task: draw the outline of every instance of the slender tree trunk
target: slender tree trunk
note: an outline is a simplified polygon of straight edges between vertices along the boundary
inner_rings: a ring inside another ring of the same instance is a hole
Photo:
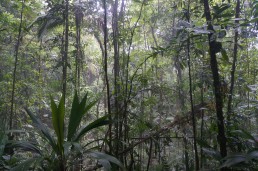
[[[127,49],[128,52],[127,55],[123,54],[125,57],[124,64],[123,62],[124,70],[124,77],[125,89],[123,94],[124,98],[123,110],[124,126],[124,138],[125,142],[127,142],[129,141],[127,138],[129,135],[129,133],[128,118],[127,113],[128,103],[130,100],[131,95],[133,86],[132,85],[129,87],[129,66],[131,50],[134,35],[136,27],[142,15],[142,12],[145,0],[141,3],[140,13],[137,20],[134,25],[131,31],[130,39],[129,43],[129,47]],[[133,155],[133,151],[131,154],[131,163],[129,164],[129,168],[133,165],[134,161]],[[124,13],[120,13],[120,17],[122,17]],[[122,1],[122,5],[124,5],[124,0]],[[123,49],[124,52],[127,50]],[[124,148],[126,148],[125,145]],[[131,82],[132,83],[132,79]],[[127,139],[127,141],[125,140]],[[124,156],[125,158],[125,155]]]
[[[42,78],[41,63],[41,55],[40,53],[42,49],[42,41],[40,41],[40,44],[39,53],[37,53],[38,57],[38,84],[41,88],[42,86],[42,82],[43,82]],[[39,102],[38,105],[39,116],[42,117],[41,109],[41,105]],[[42,97],[42,91],[39,91],[39,98],[41,101]]]
[[[185,167],[185,171],[189,171],[190,170],[189,161],[189,155],[188,150],[189,150],[188,146],[188,142],[186,137],[183,138],[184,148],[184,159]],[[183,133],[185,137],[186,135],[186,131],[184,129]]]
[[[64,98],[64,102],[66,98],[67,81],[67,72],[68,56],[68,46],[69,42],[68,40],[69,24],[69,0],[65,0],[64,3],[65,1],[65,9],[64,16],[65,24],[64,39],[64,43],[63,60],[62,58],[63,66],[63,74],[62,83],[63,85],[62,90],[62,94]]]
[[[76,32],[76,61],[75,82],[75,89],[77,90],[78,96],[80,93],[80,71],[82,59],[81,42],[81,23],[83,18],[83,14],[81,10],[81,7],[79,6],[81,3],[81,1],[79,1],[79,5],[76,6],[75,7],[75,14]]]
[[[150,139],[150,143],[149,152],[148,160],[147,167],[146,171],[149,171],[149,168],[151,164],[152,154],[152,149],[153,143],[152,139]]]
[[[76,90],[79,97],[80,97],[80,77],[81,73],[82,59],[81,40],[81,25],[83,18],[83,14],[81,8],[81,0],[78,1],[79,5],[74,6],[75,12],[74,10],[75,15],[76,33],[76,58],[75,62],[76,66],[75,71],[75,90]],[[83,155],[79,155],[78,158],[79,158],[79,162],[75,165],[74,166],[76,170],[82,170],[83,162]],[[98,107],[97,108],[98,110]]]
[[[204,139],[203,135],[204,125],[204,110],[201,110],[201,123],[200,134],[200,138],[202,142]],[[203,72],[202,70],[201,81],[201,103],[204,104],[204,87],[203,76]],[[204,146],[200,145],[200,168],[204,167],[203,166],[203,147]],[[203,56],[205,56],[205,52],[203,50],[204,54],[203,52]]]
[[[196,123],[194,109],[193,95],[192,86],[192,82],[191,65],[190,48],[190,37],[188,37],[187,44],[187,48],[188,64],[188,68],[189,84],[190,101],[191,105],[191,115],[193,134],[194,147],[195,163],[195,169],[197,170],[201,169],[199,167],[199,158],[198,154],[197,143],[196,139],[197,139],[196,127]]]
[[[237,28],[235,29],[234,42],[233,60],[231,71],[231,80],[229,93],[228,102],[227,120],[229,123],[230,121],[230,117],[232,113],[232,102],[233,94],[235,79],[235,72],[237,59],[238,45],[238,27],[239,21],[237,19],[239,18],[240,14],[240,0],[237,0],[236,8],[236,12],[235,17],[236,18],[235,23]]]
[[[179,107],[180,112],[184,113],[185,104],[184,93],[183,87],[182,70],[180,66],[179,55],[179,53],[176,57],[175,62],[175,66],[177,70],[177,80],[179,87],[178,94],[178,98],[179,102],[176,104],[180,104],[179,105],[178,109]],[[185,170],[188,171],[190,170],[189,161],[188,144],[187,138],[186,137],[187,135],[185,130],[183,130],[184,138],[183,137],[184,149],[184,156]]]
[[[227,155],[227,151],[225,131],[224,125],[223,106],[223,100],[221,90],[221,85],[219,75],[218,66],[217,61],[216,54],[218,51],[217,47],[218,43],[212,38],[214,35],[214,30],[211,22],[212,22],[209,5],[209,1],[208,0],[204,0],[204,11],[206,19],[206,21],[208,25],[208,30],[213,33],[208,34],[210,58],[210,64],[212,72],[213,78],[213,83],[215,91],[215,98],[216,106],[217,120],[218,132],[218,136],[217,138],[219,143],[221,156],[224,157]],[[227,170],[226,168],[222,168],[221,170]]]
[[[120,109],[119,99],[120,93],[120,87],[118,82],[119,76],[119,68],[120,70],[119,61],[119,37],[118,18],[118,0],[115,0],[115,2],[113,6],[113,15],[112,22],[113,38],[114,56],[114,91],[115,109],[115,132],[115,156],[119,158],[118,154],[119,152],[120,145],[121,129],[120,131],[121,118],[119,113]],[[120,160],[122,159],[121,157]]]
[[[14,100],[15,96],[16,80],[16,76],[18,60],[19,49],[21,40],[22,27],[23,21],[23,12],[25,3],[24,0],[22,2],[22,7],[20,15],[20,23],[18,32],[17,41],[15,47],[15,52],[14,57],[15,55],[15,60],[13,74],[12,86],[11,101],[11,111],[9,121],[9,130],[13,129],[13,124],[14,108]],[[12,133],[9,134],[9,139],[12,139],[13,137]]]
[[[129,137],[128,131],[129,133],[128,125],[127,102],[127,97],[124,95],[127,94],[123,91],[122,93],[122,90],[119,90],[121,95],[122,95],[123,92],[123,100],[124,104],[123,103],[123,108],[120,108],[119,111],[121,111],[121,121],[119,125],[119,129],[120,139],[124,141],[126,143],[121,143],[121,147],[120,150],[123,150],[127,148],[126,144],[129,143]],[[124,21],[125,1],[126,0],[121,0],[120,10],[118,18],[118,22],[120,23],[120,29],[124,29],[125,24]],[[121,57],[123,57],[122,66],[125,66],[125,53],[126,55],[125,48],[125,43],[124,41],[120,43],[118,40],[119,46],[120,49],[120,44],[122,44],[122,53]],[[121,155],[121,160],[124,164],[126,166],[128,165],[126,155]],[[118,67],[120,68],[120,72],[119,75],[121,75],[120,78],[123,78],[125,77],[125,67],[122,68]],[[127,81],[122,79],[121,79],[122,85],[124,85],[124,81]],[[120,103],[122,103],[121,101]]]
[[[107,57],[108,59],[107,50],[107,38],[108,34],[107,25],[107,13],[106,0],[103,0],[104,16],[104,29],[103,27],[104,35],[104,68],[105,78],[107,94],[107,107],[110,121],[111,119],[112,121],[111,112],[110,95],[109,81],[108,77],[107,64]],[[109,124],[109,139],[110,143],[109,144],[111,143],[112,139],[112,124]],[[112,150],[110,149],[109,149],[110,151]]]
[[[188,63],[188,67],[189,85],[190,100],[191,106],[191,116],[193,131],[193,140],[195,160],[195,170],[198,171],[200,169],[199,166],[199,158],[198,154],[197,143],[196,138],[197,140],[196,127],[196,123],[194,109],[193,95],[192,86],[192,81],[191,68],[191,64],[190,47],[190,35],[188,32],[187,47],[187,51]],[[190,21],[190,0],[188,0],[188,9],[187,18],[188,24]]]
[[[247,68],[247,73],[248,77],[246,78],[250,78],[250,60],[248,46],[248,40],[246,37],[246,48],[247,46],[246,50],[247,62],[248,67]],[[250,106],[250,93],[248,90],[248,95],[247,99],[248,103],[248,110]]]

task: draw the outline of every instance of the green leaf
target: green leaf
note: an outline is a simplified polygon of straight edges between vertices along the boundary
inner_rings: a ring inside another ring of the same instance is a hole
[[[213,6],[213,10],[215,15],[214,14],[214,18],[218,18],[222,17],[222,15],[221,17],[222,13],[231,7],[230,4],[222,4],[221,6],[215,5],[217,6]]]
[[[65,110],[64,97],[61,97],[58,107],[55,103],[52,97],[51,96],[51,101],[52,119],[52,123],[56,134],[58,139],[58,142],[59,152],[63,153],[64,133],[64,120]]]
[[[221,52],[223,61],[229,63],[229,58],[225,49],[221,48]]]
[[[81,102],[79,102],[79,98],[76,91],[74,98],[71,111],[68,128],[68,132],[67,139],[68,141],[72,141],[71,140],[76,132],[80,124],[82,117],[95,105],[97,101],[90,102],[87,106],[87,93],[84,97]]]
[[[26,108],[25,109],[27,113],[30,117],[32,121],[39,130],[40,131],[41,131],[44,136],[42,137],[47,140],[51,146],[52,146],[53,150],[57,152],[58,150],[57,151],[57,146],[55,141],[53,137],[51,136],[50,132],[41,121]]]
[[[64,150],[64,156],[67,157],[68,157],[71,151],[72,143],[70,142],[64,142],[63,146]]]
[[[222,30],[218,32],[218,38],[224,38],[226,35],[226,31],[224,30]]]
[[[110,162],[108,160],[102,159],[98,159],[98,160],[103,167],[104,167],[104,171],[111,171],[111,167],[112,169]]]
[[[258,22],[258,17],[256,17],[254,18],[249,21],[243,22],[245,23],[240,24],[240,26],[248,26],[252,23],[254,23]]]
[[[47,32],[49,30],[56,28],[58,26],[63,24],[64,20],[60,17],[56,17],[54,18],[48,19],[43,22],[38,31],[38,38],[41,39]]]
[[[252,140],[256,143],[257,143],[256,139],[249,133],[247,131],[243,130],[235,130],[230,132],[233,132],[231,133],[237,134],[238,137],[241,137],[248,140],[248,139],[251,140]]]
[[[26,171],[30,170],[30,168],[34,163],[39,162],[40,159],[41,161],[41,158],[31,158],[29,159],[28,159],[25,161],[10,169],[10,171]]]
[[[228,156],[225,158],[226,160],[222,165],[220,168],[227,167],[231,167],[242,162],[248,161],[247,160],[247,159],[245,155],[239,154],[233,154],[235,155]]]
[[[201,139],[197,139],[197,143],[204,148],[211,148],[209,149],[213,148],[205,141]]]
[[[82,113],[78,113],[79,109],[78,110],[79,106],[79,99],[76,91],[75,93],[72,105],[69,121],[68,128],[67,140],[70,141],[71,141],[71,139],[74,133],[75,133],[77,128],[78,128],[80,121],[82,117],[82,116],[78,115]],[[87,94],[86,94],[84,98],[87,97]]]
[[[62,15],[62,12],[64,8],[64,5],[60,4],[56,4],[47,12],[48,13],[35,19],[36,20],[32,22],[27,29],[30,29],[34,26],[32,25],[38,24],[39,28],[38,29],[38,38],[41,39],[47,32],[48,31],[57,27],[58,26],[63,24],[64,22]]]
[[[219,161],[222,159],[220,153],[217,151],[213,149],[209,148],[203,148],[203,150],[204,154],[205,154]]]
[[[52,122],[56,135],[58,139],[58,145],[60,149],[62,148],[64,140],[64,122],[65,108],[64,99],[62,96],[58,106],[55,103],[52,97],[51,98],[51,104],[52,118]]]
[[[110,155],[100,152],[93,151],[95,152],[89,152],[89,155],[99,160],[103,160],[101,161],[104,163],[103,161],[106,160],[115,164],[124,169],[124,167],[120,161],[114,157]]]
[[[36,145],[29,142],[23,141],[17,141],[19,142],[15,142],[10,145],[10,147],[14,148],[18,148],[24,150],[24,151],[28,151],[40,154],[41,156],[41,152],[40,150]]]
[[[79,143],[75,142],[74,143],[73,141],[72,146],[74,149],[76,151],[81,154],[83,153],[83,148]]]
[[[247,155],[248,160],[251,160],[256,159],[257,161],[258,157],[258,150],[257,149],[253,151],[252,151],[249,153]]]
[[[109,122],[111,121],[107,120],[107,119],[109,115],[106,115],[94,121],[88,125],[79,129],[77,134],[75,136],[73,140],[76,141],[76,142],[80,140],[80,138],[84,136],[85,134],[91,130],[101,126],[103,126],[111,123]]]

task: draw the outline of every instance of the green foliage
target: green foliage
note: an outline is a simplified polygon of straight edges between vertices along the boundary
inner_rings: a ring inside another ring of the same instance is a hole
[[[252,14],[254,18],[254,19],[251,20],[251,22],[254,22],[257,30],[258,26],[258,19],[257,21],[258,13],[258,1],[256,0],[254,0],[252,4]]]
[[[88,125],[84,127],[81,127],[76,134],[74,138],[74,141],[78,141],[87,133],[93,129],[97,128],[101,126],[107,125],[111,123],[112,122],[106,119],[108,119],[108,115],[104,116],[94,121]]]
[[[78,141],[81,137],[83,135],[89,131],[90,130],[85,130],[81,129],[79,134],[75,137],[76,131],[78,131],[78,128],[81,122],[82,117],[96,104],[97,100],[90,102],[87,101],[88,93],[85,95],[81,102],[79,102],[79,98],[76,91],[72,105],[72,107],[69,122],[68,127],[68,131],[67,140],[70,141],[74,140]],[[93,129],[95,125],[93,123],[92,129]],[[105,116],[105,118],[104,121],[106,118]],[[104,123],[103,125],[105,125]]]
[[[84,158],[90,156],[97,159],[107,169],[111,168],[110,162],[121,166],[116,159],[106,154],[92,151],[99,148],[102,143],[103,150],[110,150],[112,155],[115,149],[123,150],[140,141],[147,135],[163,129],[179,116],[183,117],[190,114],[188,62],[192,68],[191,74],[194,103],[198,104],[202,101],[209,103],[211,107],[205,107],[203,116],[196,112],[197,134],[201,140],[198,145],[203,157],[202,162],[205,170],[218,169],[219,165],[223,167],[230,167],[234,170],[239,169],[257,170],[257,151],[254,136],[237,130],[247,127],[242,123],[249,123],[251,133],[256,132],[257,118],[255,111],[258,98],[256,89],[250,89],[250,85],[257,85],[257,45],[258,1],[241,1],[239,18],[234,18],[236,1],[213,1],[209,0],[213,24],[215,32],[212,39],[216,40],[218,65],[219,74],[227,90],[230,86],[230,76],[232,65],[234,38],[235,30],[239,35],[237,42],[238,48],[232,106],[232,116],[227,129],[228,157],[223,160],[219,154],[217,136],[218,130],[214,99],[214,88],[210,66],[209,50],[207,36],[211,33],[203,16],[203,2],[174,0],[158,1],[151,0],[147,1],[140,0],[124,1],[126,6],[122,7],[122,0],[118,2],[117,38],[114,29],[114,1],[106,1],[108,15],[107,66],[109,86],[109,92],[118,91],[107,97],[106,95],[96,100],[89,97],[88,93],[81,98],[80,94],[75,93],[74,98],[71,93],[74,88],[83,92],[105,93],[107,80],[104,79],[103,64],[104,35],[103,2],[98,0],[76,1],[70,1],[69,12],[69,46],[68,55],[66,107],[62,98],[57,102],[51,97],[50,107],[47,102],[48,94],[59,93],[62,89],[62,60],[64,36],[63,32],[64,16],[64,0],[45,0],[45,4],[39,0],[25,0],[24,4],[21,43],[19,47],[15,94],[15,115],[14,122],[17,129],[24,129],[24,133],[16,133],[16,139],[24,141],[12,142],[12,146],[15,150],[15,155],[11,157],[3,154],[3,150],[7,142],[7,137],[0,138],[0,169],[11,167],[15,170],[58,170],[62,163],[68,169],[80,162],[78,156]],[[190,164],[194,159],[194,155],[190,147],[192,143],[192,126],[190,122],[184,123],[179,123],[168,127],[164,133],[168,136],[175,136],[175,140],[165,144],[161,137],[165,134],[155,136],[160,146],[150,148],[150,143],[144,142],[118,157],[124,160],[124,164],[131,165],[132,170],[146,170],[147,161],[150,156],[150,170],[165,170],[161,166],[167,163],[176,170],[185,170],[183,153],[187,150]],[[1,124],[5,126],[9,123],[6,119],[10,112],[10,95],[12,87],[14,60],[14,49],[16,45],[22,5],[22,0],[0,0],[0,49],[1,53],[0,72],[0,120],[6,120]],[[115,86],[113,73],[115,40],[118,40],[118,53],[119,74]],[[113,124],[109,117],[116,121],[111,130],[95,131],[104,125]],[[229,92],[225,90],[223,109],[225,119]],[[107,100],[111,101],[111,116],[107,114]],[[33,123],[38,132],[31,132],[28,122]],[[23,106],[29,106],[25,109],[31,120],[23,116]],[[186,145],[181,142],[181,136],[188,139]],[[168,158],[162,162],[163,153],[167,154]],[[151,149],[153,154],[145,153]],[[187,59],[188,51],[191,59]],[[112,146],[114,141],[118,146]],[[93,118],[98,118],[90,123]],[[118,102],[114,101],[117,97]],[[190,44],[188,49],[188,40]]]
[[[231,13],[225,13],[227,9],[228,9],[232,6],[229,4],[223,4],[219,5],[217,3],[214,7],[213,5],[213,12],[214,10],[213,19],[216,19],[224,17],[224,18],[226,17],[230,17],[230,15],[233,16],[233,14]]]
[[[58,146],[61,157],[63,155],[63,151],[64,135],[64,123],[65,109],[64,98],[62,97],[58,106],[55,103],[52,97],[51,98],[51,104],[52,118],[52,122],[57,138]]]
[[[243,142],[248,142],[249,146],[247,151],[246,152],[242,152],[234,153],[229,155],[222,160],[224,161],[223,164],[221,166],[221,168],[226,167],[236,169],[256,170],[258,169],[257,164],[258,152],[257,145],[258,147],[258,142],[256,138],[246,131],[242,130],[234,130],[233,133],[236,136],[244,140]]]
[[[12,148],[16,148],[22,150],[26,152],[30,152],[34,153],[39,156],[35,158],[30,158],[22,162],[16,166],[11,169],[16,170],[24,171],[29,169],[33,165],[37,166],[40,163],[44,162],[46,158],[49,158],[48,162],[50,167],[55,167],[58,165],[52,165],[52,162],[57,162],[59,166],[63,165],[64,169],[68,167],[67,162],[70,160],[74,161],[71,156],[77,156],[86,153],[91,156],[99,160],[107,170],[111,169],[109,162],[115,163],[121,167],[123,167],[121,163],[115,158],[109,155],[103,153],[91,151],[83,151],[85,150],[79,142],[79,141],[84,135],[90,131],[102,126],[109,124],[108,115],[102,117],[94,121],[86,126],[79,128],[81,124],[82,117],[94,106],[97,100],[91,101],[87,98],[87,93],[83,98],[80,103],[77,93],[75,93],[72,107],[69,120],[67,139],[64,133],[65,133],[65,127],[64,123],[65,115],[65,109],[64,98],[62,97],[58,105],[56,105],[52,97],[51,98],[52,124],[55,132],[55,136],[50,134],[51,131],[33,114],[27,109],[25,109],[35,126],[39,130],[41,134],[43,139],[47,140],[52,149],[54,153],[50,153],[46,154],[44,150],[47,150],[49,153],[49,149],[42,149],[36,144],[30,142],[22,141],[13,142],[11,146]],[[54,157],[54,161],[50,161],[53,159],[50,159]]]
[[[62,17],[62,13],[64,9],[64,5],[60,4],[56,4],[48,11],[46,15],[40,16],[36,18],[34,22],[32,22],[32,24],[27,28],[33,28],[31,27],[35,24],[37,24],[39,25],[38,32],[38,38],[41,39],[48,31],[57,27],[58,26],[62,25],[64,21]]]
[[[122,164],[114,157],[107,154],[100,152],[96,152],[96,151],[94,152],[89,152],[89,155],[99,160],[102,165],[103,165],[106,170],[111,170],[111,167],[110,162],[111,162],[121,167],[122,168],[124,168]]]
[[[16,141],[18,142],[13,142],[11,145],[12,148],[17,148],[24,151],[28,152],[32,152],[38,154],[38,155],[42,155],[42,153],[39,147],[35,146],[37,145],[30,142],[22,141]]]
[[[0,133],[0,170],[3,170],[7,168],[8,167],[7,162],[7,161],[9,158],[9,156],[5,155],[4,154],[4,150],[6,146],[8,141],[7,136],[3,128],[2,130],[1,128]]]
[[[57,146],[56,141],[52,136],[50,133],[49,129],[33,114],[26,108],[25,109],[27,113],[30,117],[36,128],[43,134],[42,138],[48,141],[49,145],[51,145],[52,149],[57,153],[58,153],[58,149]]]
[[[14,167],[9,170],[12,171],[26,171],[31,169],[31,166],[41,161],[42,159],[43,158],[39,158],[35,157],[37,158],[32,158],[28,159]]]
[[[208,143],[203,140],[197,140],[197,142],[202,148],[203,152],[205,156],[209,157],[218,161],[221,161],[222,159],[222,158],[218,150],[216,149],[215,149],[208,144],[210,143]]]

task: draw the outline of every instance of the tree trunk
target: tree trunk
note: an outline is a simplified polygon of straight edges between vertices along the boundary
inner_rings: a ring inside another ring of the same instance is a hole
[[[150,141],[150,145],[149,149],[148,160],[147,167],[146,171],[150,171],[149,170],[151,164],[152,154],[152,150],[153,142],[151,138]]]
[[[239,21],[237,20],[235,20],[236,27],[237,27],[235,31],[234,40],[234,46],[233,57],[233,61],[231,71],[231,80],[229,93],[228,102],[227,120],[229,123],[230,121],[230,117],[232,113],[232,102],[233,94],[235,79],[235,72],[237,59],[238,45],[238,25]],[[235,19],[239,18],[240,14],[240,0],[237,0],[236,9]]]
[[[78,94],[79,96],[80,94],[80,71],[82,59],[81,41],[81,23],[83,18],[83,14],[81,10],[81,7],[79,6],[81,3],[81,1],[79,1],[79,5],[77,5],[75,7],[75,14],[76,32],[76,59],[75,64],[76,62],[75,77],[75,88]]]
[[[210,65],[212,72],[213,78],[213,82],[215,93],[216,110],[217,118],[218,133],[218,137],[217,137],[220,148],[220,153],[223,158],[227,155],[227,151],[225,131],[224,125],[223,106],[223,100],[221,90],[221,86],[219,74],[217,61],[216,54],[218,51],[218,43],[213,38],[215,30],[214,30],[211,22],[212,22],[209,5],[209,1],[208,0],[204,0],[204,11],[206,19],[206,21],[208,25],[208,30],[212,33],[209,33],[208,37],[209,43],[210,61]],[[221,170],[227,170],[226,168],[222,168]]]
[[[190,35],[188,32],[187,47],[187,51],[188,63],[188,67],[189,85],[190,100],[191,106],[191,116],[193,131],[193,140],[195,160],[195,170],[198,171],[199,169],[199,158],[198,154],[197,143],[196,138],[197,140],[196,127],[196,123],[194,109],[193,95],[192,86],[192,81],[191,68],[191,64],[190,47]],[[188,0],[188,7],[187,18],[188,24],[190,21],[190,0]]]
[[[20,23],[18,32],[17,41],[15,47],[15,60],[13,74],[12,86],[11,101],[11,111],[9,121],[9,130],[13,129],[13,124],[14,108],[14,100],[15,96],[16,80],[16,76],[17,68],[18,58],[19,50],[21,39],[22,28],[23,20],[23,12],[25,3],[24,0],[22,2],[22,7],[20,15]],[[8,139],[13,139],[13,136],[11,132],[8,136],[10,138]]]
[[[110,96],[110,92],[109,83],[107,67],[107,39],[108,35],[107,24],[107,13],[106,0],[103,0],[104,16],[104,29],[103,27],[104,35],[104,69],[105,79],[107,95],[107,107],[108,111],[107,111],[109,115],[109,119],[112,120],[111,113]],[[108,131],[109,137],[109,142],[110,140],[109,144],[111,144],[112,138],[112,124],[109,124],[109,133]],[[109,149],[110,151],[112,150],[110,149]]]
[[[63,85],[62,90],[62,95],[64,98],[64,102],[66,98],[67,81],[67,64],[68,58],[67,60],[68,56],[68,43],[69,43],[68,39],[69,25],[68,21],[69,23],[69,0],[65,0],[65,6],[64,17],[65,23],[64,40],[63,57],[62,61],[63,65],[63,70],[62,87]]]
[[[200,138],[202,142],[204,139],[203,133],[204,131],[204,110],[201,110],[201,121],[200,134]],[[201,81],[201,104],[204,104],[204,85],[203,76],[203,72],[202,70]],[[203,151],[203,146],[201,143],[200,148],[200,168],[204,167],[203,166],[203,156],[204,158]],[[205,52],[203,50],[203,56],[205,56]]]
[[[119,99],[120,93],[120,87],[118,82],[119,76],[119,68],[120,70],[119,61],[119,37],[118,18],[118,0],[115,0],[115,2],[113,6],[113,15],[112,22],[113,38],[114,56],[114,92],[115,110],[115,116],[114,120],[116,121],[115,124],[115,143],[114,141],[115,149],[115,156],[121,160],[123,159],[118,157],[118,155],[121,144],[120,142],[121,134],[122,130],[119,129],[121,128],[120,126],[122,119],[119,113],[120,109]]]

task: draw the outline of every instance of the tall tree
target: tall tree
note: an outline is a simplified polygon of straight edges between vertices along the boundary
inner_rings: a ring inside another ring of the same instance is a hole
[[[64,45],[62,57],[63,70],[62,87],[62,94],[64,98],[64,102],[66,98],[67,82],[67,74],[68,58],[68,48],[69,42],[68,38],[69,28],[69,0],[64,0],[65,7],[64,14],[65,27],[64,28],[64,38],[63,47]]]
[[[25,3],[25,1],[23,0],[22,2],[22,6],[20,14],[20,23],[18,31],[17,41],[15,45],[15,52],[14,54],[15,60],[13,74],[12,86],[11,103],[11,111],[9,121],[9,128],[10,130],[13,129],[13,122],[14,110],[15,96],[16,80],[16,76],[18,60],[19,50],[20,45],[21,41],[22,28],[23,22],[23,15]],[[10,137],[8,138],[12,139],[12,135],[10,132]]]
[[[77,91],[79,96],[80,90],[80,79],[81,69],[80,69],[82,65],[82,55],[81,38],[81,26],[83,18],[83,15],[81,7],[81,0],[79,0],[75,5],[74,11],[75,15],[75,19],[76,33],[76,57],[75,64],[76,62],[75,73],[75,88]]]
[[[114,110],[115,115],[114,120],[116,120],[115,125],[115,156],[119,157],[118,156],[120,145],[121,143],[119,142],[121,137],[120,133],[120,126],[121,122],[120,109],[119,99],[120,93],[119,76],[120,69],[119,58],[119,35],[118,16],[118,0],[115,0],[112,9],[113,7],[112,16],[112,22],[113,38],[114,56],[114,102],[115,112]]]
[[[233,93],[235,81],[235,74],[237,58],[238,48],[238,31],[238,27],[240,15],[240,0],[237,0],[237,2],[235,10],[236,11],[235,16],[235,25],[236,27],[234,35],[234,42],[233,57],[233,61],[231,69],[231,74],[230,87],[228,99],[227,119],[228,122],[230,122],[230,117],[232,114],[232,105]]]
[[[111,117],[111,111],[110,94],[110,90],[108,74],[108,65],[107,61],[108,59],[108,55],[107,50],[108,52],[107,45],[108,36],[107,19],[107,4],[106,0],[103,0],[104,18],[104,24],[103,28],[104,36],[104,68],[105,82],[106,86],[107,100],[107,112],[109,115],[109,119],[113,119]],[[110,123],[109,126],[109,132],[108,130],[109,138],[109,144],[111,144],[112,138],[112,123]],[[112,150],[110,149],[109,149],[110,151]]]
[[[192,125],[194,146],[195,164],[195,170],[198,171],[200,169],[199,166],[199,159],[197,145],[197,141],[196,124],[196,120],[194,110],[193,94],[192,85],[192,77],[191,60],[191,56],[190,52],[191,48],[190,33],[188,33],[187,42],[187,51],[188,63],[188,67],[189,85],[190,100],[191,106],[191,115]],[[187,10],[186,17],[188,23],[190,23],[190,12],[191,14],[190,7],[190,0],[188,0]]]
[[[223,111],[223,101],[221,89],[221,85],[219,73],[218,64],[216,54],[217,53],[221,50],[221,43],[217,42],[216,43],[216,38],[214,38],[215,34],[215,31],[213,27],[209,4],[209,0],[205,0],[203,1],[204,5],[204,13],[205,15],[209,33],[208,35],[210,59],[210,65],[213,77],[213,82],[215,97],[216,108],[217,120],[218,132],[218,136],[217,138],[219,143],[221,156],[224,157],[227,155],[227,146],[226,144],[227,142],[225,134],[224,120]],[[220,170],[227,170],[227,168],[223,168]]]

